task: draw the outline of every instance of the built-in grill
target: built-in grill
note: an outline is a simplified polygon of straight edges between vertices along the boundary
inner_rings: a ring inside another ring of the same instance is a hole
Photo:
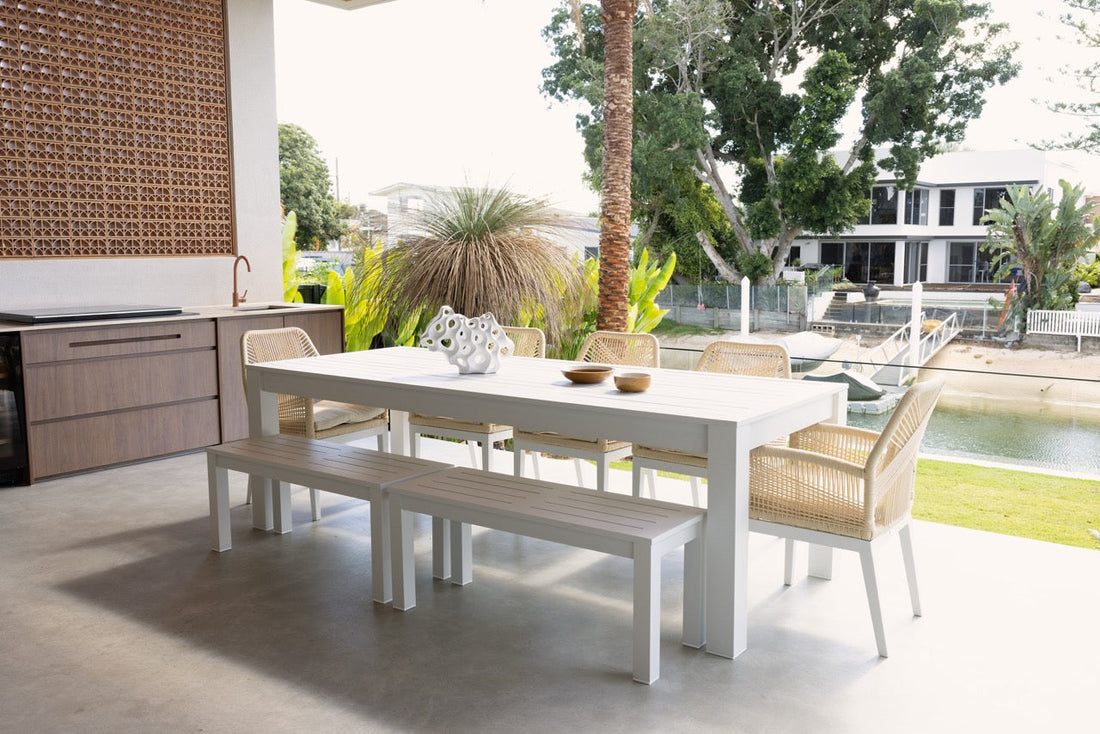
[[[29,309],[0,312],[0,321],[7,321],[34,324],[43,324],[76,321],[172,316],[182,314],[182,308],[177,306],[133,305],[114,305],[110,306],[64,307]]]

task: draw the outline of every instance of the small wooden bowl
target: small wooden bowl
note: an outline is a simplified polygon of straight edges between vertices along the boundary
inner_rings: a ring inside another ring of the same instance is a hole
[[[602,382],[613,373],[612,368],[607,366],[591,365],[584,365],[571,368],[562,371],[563,375],[573,382],[583,384],[593,384]]]
[[[623,392],[643,392],[651,385],[651,376],[647,373],[623,373],[614,376],[614,381],[618,389]]]

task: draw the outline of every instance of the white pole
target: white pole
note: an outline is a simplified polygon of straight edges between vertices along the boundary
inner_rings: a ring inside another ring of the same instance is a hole
[[[910,330],[910,347],[907,361],[913,369],[913,374],[916,375],[916,368],[920,366],[920,341],[922,325],[921,321],[921,304],[923,289],[922,284],[918,281],[913,284],[912,291],[912,300]]]
[[[741,297],[740,334],[744,336],[748,335],[750,330],[750,282],[746,275],[741,282]]]

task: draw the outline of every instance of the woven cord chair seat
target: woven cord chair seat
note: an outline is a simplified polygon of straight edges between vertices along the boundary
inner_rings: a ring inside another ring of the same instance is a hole
[[[510,426],[504,424],[473,422],[446,417],[421,414],[410,414],[409,419],[410,423],[425,428],[433,428],[485,433],[494,433],[509,430]],[[426,434],[431,431],[421,431]]]
[[[541,432],[525,431],[516,429],[513,433],[515,440],[542,444],[548,446],[570,449],[595,450],[607,452],[629,447],[631,443],[615,440],[598,438],[592,439],[566,435],[550,432]]]

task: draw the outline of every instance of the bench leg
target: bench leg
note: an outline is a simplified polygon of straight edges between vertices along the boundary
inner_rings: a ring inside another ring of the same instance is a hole
[[[284,534],[292,531],[292,525],[290,491],[290,483],[272,480],[273,512],[274,533],[279,534]]]
[[[393,567],[392,577],[393,605],[394,609],[403,611],[413,608],[416,602],[415,587],[413,540],[413,514],[394,506],[390,511],[391,539],[391,556]]]
[[[372,587],[373,601],[380,603],[387,603],[393,600],[393,583],[391,569],[391,551],[389,509],[389,498],[380,492],[381,496],[372,499],[370,504],[371,520]]]
[[[702,647],[706,640],[705,609],[705,562],[704,543],[702,538],[697,538],[686,543],[684,547],[684,569],[682,639],[682,645],[698,649]]]
[[[433,577],[442,580],[450,578],[452,574],[451,541],[450,542],[452,527],[450,521],[443,518],[432,516],[432,543],[433,565]]]
[[[462,523],[447,521],[451,526],[450,538],[451,550],[451,584],[464,586],[472,583],[472,550],[471,527],[468,523]]]
[[[659,678],[659,612],[660,590],[660,558],[654,556],[652,545],[647,543],[635,543],[634,564],[633,619],[633,679],[639,683],[651,684]]]
[[[252,523],[254,528],[267,531],[273,529],[272,486],[271,480],[251,474],[248,481],[249,491],[252,507]]]
[[[216,457],[212,454],[207,454],[208,471],[211,549],[219,552],[231,549],[230,517],[228,491],[228,472],[226,468],[218,466]]]

